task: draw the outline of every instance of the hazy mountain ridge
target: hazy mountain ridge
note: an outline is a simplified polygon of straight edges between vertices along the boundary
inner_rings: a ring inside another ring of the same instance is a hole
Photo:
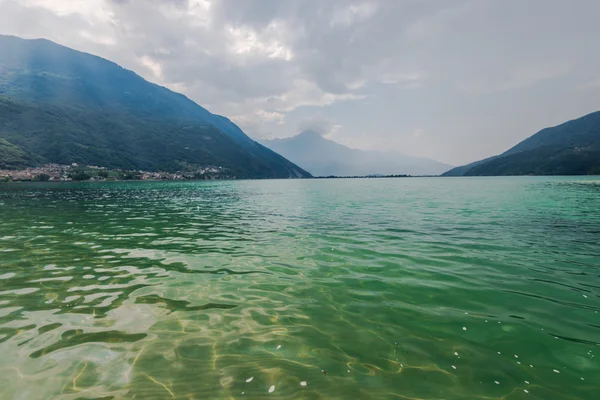
[[[102,58],[73,50],[46,40],[26,40],[0,34],[0,137],[11,144],[11,154],[16,154],[15,149],[36,157],[20,157],[28,165],[32,159],[61,163],[75,162],[117,168],[153,170],[175,170],[196,165],[222,165],[237,177],[280,178],[310,176],[307,172],[245,135],[241,129],[225,117],[210,113],[183,95],[147,81],[134,73]]]
[[[328,139],[313,131],[305,131],[293,137],[282,139],[262,140],[261,143],[289,159],[315,176],[361,176],[377,174],[391,175],[396,174],[421,175],[438,175],[448,170],[451,166],[429,159],[413,157],[397,154],[390,154],[381,152],[353,149]]]
[[[600,174],[600,111],[598,111],[553,127],[543,129],[500,155],[455,168],[447,172],[442,176],[476,176],[513,175],[579,175]]]

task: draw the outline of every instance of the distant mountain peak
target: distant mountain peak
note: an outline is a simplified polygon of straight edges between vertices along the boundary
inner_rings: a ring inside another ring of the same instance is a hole
[[[322,139],[325,139],[322,134],[314,130],[304,130],[292,138],[296,137],[299,138]]]
[[[287,158],[315,176],[328,176],[333,175],[342,176],[391,175],[407,174],[412,175],[439,175],[452,167],[433,160],[402,155],[356,149],[351,148],[324,137],[314,130],[305,130],[295,136],[283,139],[263,140],[261,143]]]

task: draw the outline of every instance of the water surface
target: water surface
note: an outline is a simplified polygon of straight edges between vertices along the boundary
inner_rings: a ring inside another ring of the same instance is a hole
[[[0,399],[499,399],[598,399],[600,380],[600,178],[471,178],[44,184],[0,184]]]

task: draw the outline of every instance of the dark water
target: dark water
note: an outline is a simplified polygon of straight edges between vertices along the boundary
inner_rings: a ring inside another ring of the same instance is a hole
[[[47,184],[0,185],[0,399],[515,399],[600,399],[600,178],[461,178],[356,180]]]

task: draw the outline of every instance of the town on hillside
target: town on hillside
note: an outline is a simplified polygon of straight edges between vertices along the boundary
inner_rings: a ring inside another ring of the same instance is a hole
[[[186,180],[209,179],[226,179],[231,178],[224,173],[225,171],[222,167],[214,166],[207,166],[196,170],[192,172],[175,172],[173,173],[160,171],[156,172],[137,170],[113,170],[97,166],[85,166],[74,163],[70,165],[52,164],[47,164],[37,167],[33,167],[17,170],[0,170],[0,182],[25,182],[30,181],[39,182],[52,181],[56,182],[61,181],[99,181],[122,180]]]

